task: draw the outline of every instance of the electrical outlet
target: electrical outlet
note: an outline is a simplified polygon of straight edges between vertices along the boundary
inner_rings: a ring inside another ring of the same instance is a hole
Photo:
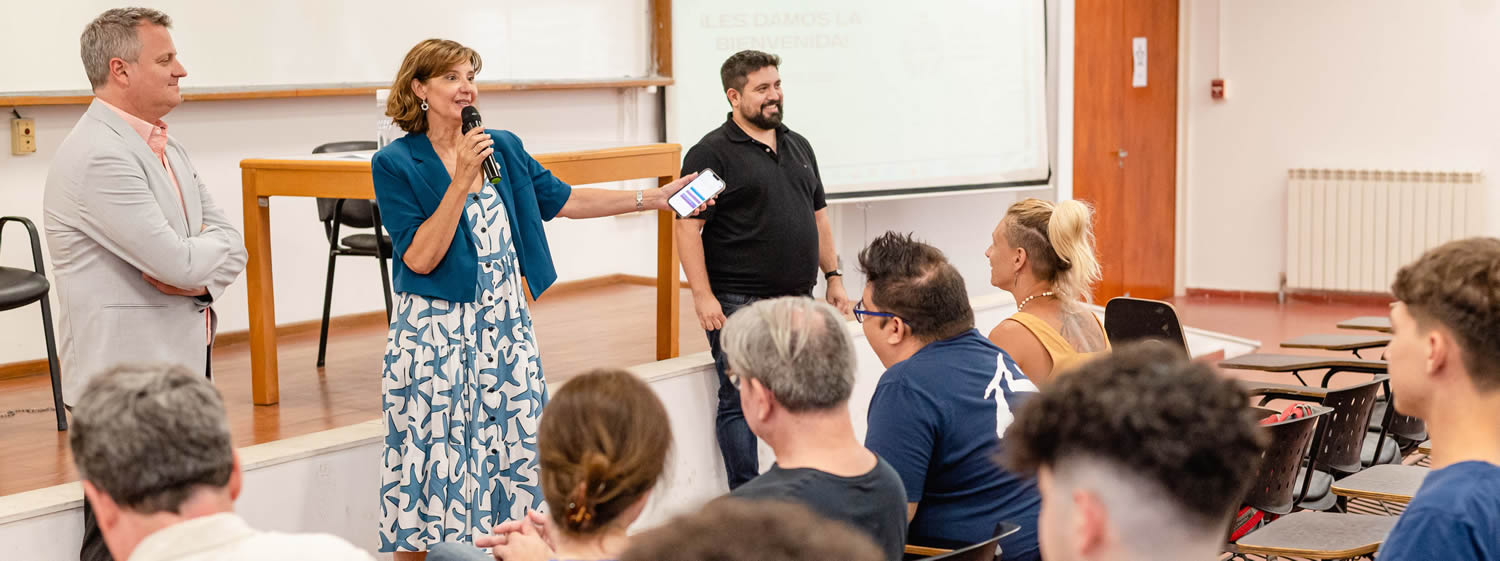
[[[11,142],[13,155],[22,155],[36,152],[35,122],[30,119],[15,118],[11,120]]]

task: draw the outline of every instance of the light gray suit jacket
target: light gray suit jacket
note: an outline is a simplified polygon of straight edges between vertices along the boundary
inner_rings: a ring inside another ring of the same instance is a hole
[[[165,153],[181,188],[181,200],[160,161],[137,132],[113,110],[95,100],[60,146],[49,171],[44,198],[44,224],[61,311],[58,338],[65,403],[75,403],[90,378],[122,362],[176,363],[201,374],[206,367],[206,319],[209,303],[198,298],[163,294],[141,277],[143,272],[169,285],[185,288],[204,287],[215,300],[244,268],[247,256],[242,237],[213,202],[182,146],[170,138]]]

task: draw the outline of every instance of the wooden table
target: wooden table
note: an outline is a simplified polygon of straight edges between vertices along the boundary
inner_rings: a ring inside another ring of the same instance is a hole
[[[1309,511],[1298,511],[1281,517],[1266,526],[1251,532],[1230,546],[1233,551],[1244,554],[1322,559],[1342,559],[1374,554],[1396,522],[1398,517]]]
[[[1309,334],[1282,342],[1281,347],[1285,348],[1314,349],[1340,351],[1351,351],[1360,359],[1359,351],[1362,350],[1387,346],[1391,340],[1390,335],[1340,334]]]
[[[1391,326],[1389,318],[1385,316],[1361,316],[1342,321],[1337,324],[1338,328],[1345,329],[1375,331],[1386,333],[1391,333]]]
[[[248,288],[249,328],[253,402],[258,405],[271,405],[279,401],[276,331],[272,271],[269,197],[275,196],[374,199],[370,162],[327,159],[249,159],[241,161],[245,243],[248,251],[246,274]],[[655,177],[662,186],[676,179],[680,168],[680,146],[674,143],[534,155],[537,160],[565,182],[578,185]],[[657,360],[675,357],[679,354],[678,339],[680,272],[673,234],[673,214],[665,210],[657,214]]]
[[[1386,361],[1315,356],[1311,355],[1295,355],[1264,353],[1252,353],[1218,363],[1219,367],[1225,369],[1250,370],[1270,372],[1291,373],[1301,382],[1307,384],[1300,376],[1300,372],[1308,370],[1327,369],[1321,385],[1326,387],[1329,380],[1334,374],[1341,372],[1354,372],[1376,374],[1383,374],[1388,370]]]
[[[1336,481],[1331,488],[1332,492],[1338,495],[1353,498],[1363,498],[1383,502],[1407,504],[1418,489],[1431,469],[1424,467],[1395,464],[1383,464],[1369,467],[1355,474]]]

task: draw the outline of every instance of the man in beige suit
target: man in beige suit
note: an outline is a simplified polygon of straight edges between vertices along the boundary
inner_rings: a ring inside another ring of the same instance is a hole
[[[187,75],[168,31],[172,20],[165,14],[151,9],[127,8],[106,11],[87,26],[81,37],[81,58],[96,98],[59,148],[49,172],[44,200],[45,227],[61,311],[59,342],[65,404],[77,404],[88,381],[119,363],[162,363],[180,365],[197,374],[207,374],[214,322],[211,304],[242,271],[247,259],[242,237],[212,200],[182,146],[168,136],[162,118],[182,101],[177,81]],[[84,544],[81,557],[86,561],[109,558],[86,503]]]
[[[186,75],[169,34],[170,17],[154,10],[129,8],[106,11],[87,27],[82,38],[82,58],[96,98],[57,151],[48,176],[44,201],[45,228],[62,310],[60,339],[64,402],[73,404],[90,378],[120,362],[165,362],[205,373],[213,323],[212,303],[245,267],[246,255],[241,236],[211,199],[183,147],[167,135],[167,125],[160,120],[182,101],[177,81]]]

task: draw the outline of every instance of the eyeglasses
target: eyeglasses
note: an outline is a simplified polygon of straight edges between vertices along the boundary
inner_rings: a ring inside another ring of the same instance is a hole
[[[868,311],[863,300],[859,300],[856,304],[853,309],[854,316],[859,323],[863,324],[866,316],[875,317],[883,317],[905,320],[894,314],[884,312]]]
[[[731,385],[737,390],[741,388],[741,378],[733,371],[732,367],[726,366],[725,373]]]

